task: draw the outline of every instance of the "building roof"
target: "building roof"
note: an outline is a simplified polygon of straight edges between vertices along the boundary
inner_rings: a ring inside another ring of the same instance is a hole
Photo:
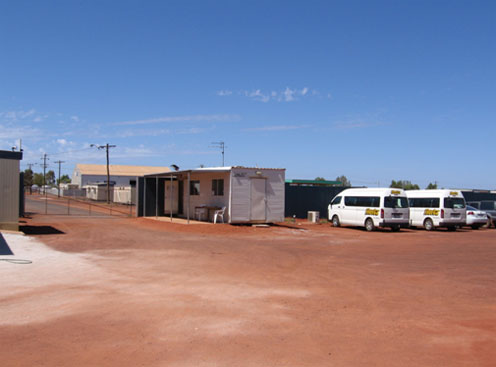
[[[233,166],[224,166],[222,167],[205,167],[193,169],[185,170],[172,171],[162,172],[156,172],[146,175],[147,176],[155,177],[162,176],[169,176],[175,174],[195,173],[212,172],[228,172],[234,169],[254,169],[263,171],[272,170],[286,170],[282,168],[269,168],[255,167]]]
[[[110,175],[119,176],[141,176],[156,173],[161,173],[168,172],[171,170],[167,167],[141,166],[113,165],[109,165]],[[107,165],[87,164],[77,164],[76,168],[80,173],[82,175],[107,175]]]
[[[0,158],[3,159],[21,160],[22,158],[22,152],[0,150]]]
[[[343,184],[339,181],[316,180],[295,179],[289,179],[285,182],[293,185],[297,185],[318,186],[339,186]]]

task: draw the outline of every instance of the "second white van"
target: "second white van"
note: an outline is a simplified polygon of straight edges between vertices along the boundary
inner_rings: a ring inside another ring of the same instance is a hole
[[[407,197],[404,190],[400,189],[382,188],[352,188],[343,191],[333,198],[328,207],[328,218],[336,228],[341,225],[364,226],[367,231],[371,231],[378,227],[389,227],[394,231],[400,230],[400,228],[409,226],[409,210]]]
[[[409,202],[411,226],[419,227],[423,227],[427,230],[431,230],[437,227],[446,227],[450,230],[456,230],[456,227],[465,225],[466,217],[466,206],[464,198],[462,194],[459,190],[446,190],[410,190],[406,191]]]

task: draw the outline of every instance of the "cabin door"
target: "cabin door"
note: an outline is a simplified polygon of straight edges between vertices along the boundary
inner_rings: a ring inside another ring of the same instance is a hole
[[[251,202],[250,221],[266,221],[266,202],[267,204],[266,195],[266,179],[260,178],[251,178],[251,197],[250,204]]]

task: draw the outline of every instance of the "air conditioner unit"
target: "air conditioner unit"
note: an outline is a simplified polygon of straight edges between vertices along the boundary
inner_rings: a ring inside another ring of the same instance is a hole
[[[317,211],[308,211],[308,215],[307,217],[308,221],[314,223],[318,223],[320,218],[320,213]]]

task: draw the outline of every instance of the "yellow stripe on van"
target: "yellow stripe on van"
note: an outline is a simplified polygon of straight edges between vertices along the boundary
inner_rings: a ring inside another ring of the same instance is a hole
[[[392,190],[391,193],[393,195],[397,195],[401,194],[401,191],[396,190]]]
[[[379,210],[377,209],[366,209],[365,214],[366,215],[372,215],[376,216],[379,215]]]
[[[425,215],[438,216],[439,214],[439,210],[427,209],[425,209],[424,214]]]
[[[451,196],[458,196],[458,192],[452,191],[450,193]]]

